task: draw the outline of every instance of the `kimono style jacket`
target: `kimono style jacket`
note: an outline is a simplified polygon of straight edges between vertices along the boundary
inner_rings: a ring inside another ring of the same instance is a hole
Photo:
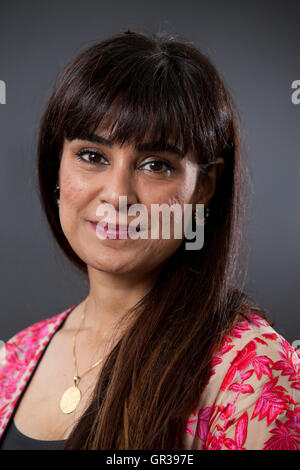
[[[264,320],[253,312],[249,312],[250,322],[241,316],[212,358],[210,378],[199,400],[199,404],[189,417],[184,430],[184,450],[300,450],[300,353],[283,337],[279,334]],[[0,364],[0,440],[6,427],[12,418],[12,414],[19,401],[52,337],[75,306],[73,306],[55,316],[40,321],[20,331],[5,343],[5,357]]]

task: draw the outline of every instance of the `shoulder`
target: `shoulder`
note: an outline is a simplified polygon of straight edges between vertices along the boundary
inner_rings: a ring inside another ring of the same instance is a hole
[[[251,311],[248,315],[249,321],[240,317],[240,318],[230,333],[223,341],[222,346],[214,353],[212,364],[211,380],[214,375],[221,379],[220,390],[226,390],[230,384],[235,372],[242,372],[253,366],[253,371],[260,381],[262,375],[267,375],[270,379],[272,375],[271,371],[283,371],[287,372],[287,367],[290,371],[294,370],[299,371],[300,359],[300,355],[298,351],[265,320]],[[300,387],[299,376],[293,376],[292,384],[296,390]]]
[[[3,376],[3,371],[7,369],[10,366],[17,366],[22,360],[26,363],[37,355],[41,346],[45,346],[53,334],[60,325],[69,312],[74,308],[74,305],[67,309],[53,316],[39,321],[21,330],[11,337],[4,345],[4,353],[2,352],[1,356],[2,360],[0,364],[1,372],[1,379]]]
[[[231,449],[236,448],[259,449],[298,448],[300,444],[300,353],[265,320],[254,313],[250,312],[247,320],[241,317],[212,358],[210,379],[201,397],[199,407],[194,414],[194,430],[192,434],[198,441],[198,445],[211,449]]]
[[[45,348],[55,331],[61,324],[64,319],[75,306],[72,306],[62,312],[49,318],[44,319],[33,324],[20,331],[13,336],[6,342],[1,350],[0,361],[0,437],[1,437],[16,404],[38,361]]]

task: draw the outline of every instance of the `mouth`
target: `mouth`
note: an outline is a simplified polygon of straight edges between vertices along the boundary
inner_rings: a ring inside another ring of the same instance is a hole
[[[118,239],[121,235],[127,238],[132,233],[140,232],[141,230],[140,224],[133,228],[128,225],[115,224],[111,222],[102,221],[96,222],[98,221],[89,221],[93,228],[100,233],[105,235],[109,238],[111,236]],[[110,225],[109,227],[107,226]]]

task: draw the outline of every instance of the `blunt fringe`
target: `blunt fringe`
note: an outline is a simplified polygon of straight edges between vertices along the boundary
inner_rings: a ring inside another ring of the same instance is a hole
[[[63,449],[94,449],[117,450],[121,449],[174,450],[183,449],[186,422],[199,403],[202,392],[210,377],[212,356],[240,316],[250,320],[248,313],[252,311],[267,320],[266,314],[244,290],[248,256],[246,225],[247,190],[250,182],[249,173],[241,151],[238,114],[231,95],[212,62],[194,45],[183,38],[166,33],[148,35],[128,30],[94,44],[78,55],[63,71],[58,78],[41,119],[38,146],[38,171],[40,200],[55,240],[69,260],[86,276],[88,268],[72,249],[61,228],[55,193],[64,139],[84,138],[102,128],[109,131],[111,140],[121,145],[127,142],[138,144],[147,136],[151,141],[158,139],[164,147],[171,137],[185,152],[192,150],[198,157],[200,173],[203,178],[206,170],[221,155],[225,161],[224,170],[217,183],[216,191],[210,203],[203,249],[196,251],[184,250],[184,240],[177,250],[167,261],[157,278],[155,285],[139,302],[126,313],[120,323],[132,320],[122,337],[113,348],[101,368],[90,403],[67,439]]]

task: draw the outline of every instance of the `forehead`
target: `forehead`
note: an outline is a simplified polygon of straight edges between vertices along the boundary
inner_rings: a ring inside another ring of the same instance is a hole
[[[87,138],[89,140],[111,147],[114,145],[129,147],[138,153],[151,151],[152,152],[166,152],[174,154],[179,158],[182,159],[188,158],[196,161],[194,153],[189,151],[184,154],[184,146],[181,142],[181,139],[175,137],[174,134],[167,136],[163,139],[159,136],[153,136],[152,131],[147,131],[143,138],[139,142],[138,138],[133,135],[129,136],[127,139],[120,142],[115,138],[114,129],[109,129],[103,125],[98,127],[94,133]]]
[[[136,137],[132,134],[127,140],[128,144],[136,144],[134,145],[142,144],[154,141],[154,142],[162,140],[160,135],[156,132],[155,135],[150,127],[145,133],[145,135],[138,141]],[[108,140],[112,140],[112,143],[117,142],[114,137],[117,132],[117,124],[112,127],[107,126],[103,123],[97,127],[94,133]],[[172,145],[176,145],[180,148],[184,147],[180,138],[176,138],[174,133],[167,135],[163,140],[168,144]]]

